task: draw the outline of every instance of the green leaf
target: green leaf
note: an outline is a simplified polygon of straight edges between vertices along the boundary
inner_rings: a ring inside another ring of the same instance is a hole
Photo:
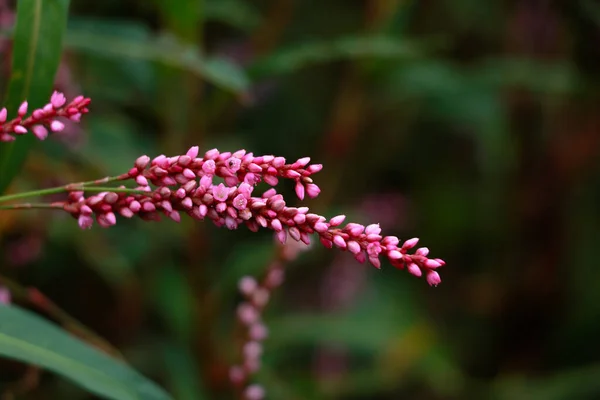
[[[48,101],[53,85],[55,76],[61,57],[62,42],[66,26],[69,0],[18,0],[17,5],[16,27],[14,31],[12,69],[5,105],[9,111],[14,113],[24,100],[28,100],[30,109],[42,106]],[[24,135],[13,143],[4,143],[0,148],[0,193],[4,192],[14,177],[18,174],[35,139],[33,135]]]
[[[262,19],[255,6],[246,1],[234,0],[211,0],[204,3],[204,15],[205,19],[227,24],[244,32],[249,33],[260,25]]]
[[[419,48],[414,46],[412,41],[407,41],[401,38],[370,36],[363,37],[347,37],[326,42],[304,43],[278,51],[258,61],[251,67],[250,72],[253,77],[259,77],[290,73],[307,66],[346,59],[372,58],[399,59],[413,59],[418,57],[420,53]]]
[[[9,358],[37,365],[62,375],[92,392],[105,398],[117,400],[166,400],[171,398],[165,391],[138,373],[129,366],[101,352],[73,337],[49,322],[25,310],[11,306],[0,306],[0,355]]]
[[[127,38],[111,34],[96,32],[82,28],[76,29],[69,29],[66,40],[66,46],[77,51],[95,54],[102,56],[144,60],[156,62],[191,72],[220,88],[239,94],[249,88],[249,81],[244,71],[234,64],[224,59],[216,58],[207,58],[194,46],[182,44],[170,36],[138,38]]]

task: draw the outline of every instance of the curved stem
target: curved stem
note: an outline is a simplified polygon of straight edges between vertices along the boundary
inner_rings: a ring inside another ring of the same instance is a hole
[[[91,187],[86,185],[93,184],[104,183],[114,181],[119,179],[119,177],[114,177],[112,178],[106,178],[102,180],[70,184],[63,186],[32,191],[3,196],[0,196],[0,203],[30,197],[34,197],[52,194],[75,191],[94,192],[113,192],[120,193],[143,194],[147,194],[149,193],[141,190],[134,189],[113,187],[97,187],[95,186]]]
[[[0,205],[0,210],[11,210],[34,209],[61,209],[63,208],[62,204],[53,203],[47,204],[49,203],[17,203],[19,204]]]

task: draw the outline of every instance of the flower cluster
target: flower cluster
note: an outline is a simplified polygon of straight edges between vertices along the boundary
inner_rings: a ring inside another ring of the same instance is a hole
[[[275,262],[269,268],[264,280],[259,283],[254,278],[247,276],[242,278],[239,283],[240,292],[246,300],[238,306],[237,313],[239,323],[246,331],[246,340],[242,347],[242,364],[234,366],[230,369],[230,380],[237,387],[242,389],[243,398],[247,400],[261,400],[264,396],[264,389],[256,384],[248,384],[249,377],[260,369],[260,360],[263,350],[262,342],[268,337],[268,330],[261,320],[262,311],[268,302],[272,291],[283,283],[284,273],[283,267],[280,262]]]
[[[77,219],[81,228],[90,228],[95,218],[103,228],[116,224],[116,214],[131,219],[135,214],[146,220],[158,220],[161,213],[176,221],[180,220],[182,212],[197,220],[211,219],[216,226],[236,229],[243,224],[253,231],[263,228],[272,229],[281,243],[285,243],[288,238],[310,244],[310,235],[317,234],[322,244],[329,248],[335,247],[350,252],[360,263],[368,261],[377,268],[381,266],[380,257],[387,258],[393,266],[403,269],[418,277],[425,275],[428,283],[433,286],[440,283],[440,275],[435,271],[446,263],[442,259],[428,259],[429,250],[425,247],[419,248],[412,254],[407,253],[416,246],[418,239],[410,239],[401,244],[396,236],[382,236],[379,224],[365,225],[351,223],[341,226],[346,217],[342,215],[329,219],[311,212],[308,207],[288,207],[282,195],[272,187],[260,196],[253,196],[254,187],[260,180],[272,185],[277,184],[279,178],[294,179],[297,196],[302,199],[306,193],[311,197],[317,196],[320,190],[310,176],[321,169],[321,164],[308,165],[310,158],[304,158],[287,165],[284,158],[269,156],[256,157],[242,150],[232,154],[211,149],[202,157],[198,157],[198,147],[192,147],[186,154],[174,157],[158,156],[152,160],[145,155],[137,159],[133,168],[119,179],[134,179],[139,186],[134,194],[119,188],[86,197],[82,191],[71,192],[68,200],[60,205]],[[216,183],[214,178],[221,178],[225,183]],[[150,183],[159,187],[153,189]]]
[[[64,124],[56,118],[63,117],[78,123],[82,115],[88,112],[88,106],[91,100],[82,96],[77,97],[67,104],[67,100],[62,93],[56,91],[51,95],[50,102],[41,108],[35,109],[30,116],[26,117],[28,110],[28,102],[24,101],[20,106],[17,112],[17,117],[7,122],[8,114],[6,107],[0,110],[0,142],[9,142],[15,140],[15,136],[26,134],[30,130],[38,139],[43,140],[48,136],[49,131],[54,132],[58,132],[64,130]]]

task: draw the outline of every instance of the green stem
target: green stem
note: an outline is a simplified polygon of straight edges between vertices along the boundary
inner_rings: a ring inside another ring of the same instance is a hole
[[[32,209],[63,209],[62,205],[58,204],[38,203],[18,203],[20,204],[0,205],[0,210],[11,210]]]
[[[35,197],[52,194],[75,191],[94,192],[105,192],[103,191],[119,193],[144,194],[149,194],[147,192],[140,190],[126,188],[108,187],[90,187],[85,185],[99,183],[99,181],[92,181],[88,182],[85,182],[67,185],[59,187],[50,188],[26,192],[3,196],[0,196],[0,204],[8,201],[31,197]],[[118,177],[114,177],[106,180],[101,180],[103,183],[118,180]]]

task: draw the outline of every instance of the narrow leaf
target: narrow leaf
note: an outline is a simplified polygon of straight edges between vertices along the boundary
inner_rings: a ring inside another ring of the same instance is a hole
[[[28,100],[30,109],[42,106],[48,101],[54,82],[54,78],[60,62],[63,36],[66,28],[69,0],[18,0],[17,5],[17,15],[13,41],[12,70],[6,99],[4,106],[14,114],[23,100]],[[35,139],[33,135],[28,134],[21,137],[13,143],[0,143],[0,193],[4,192],[14,177],[18,174]]]
[[[66,45],[70,48],[78,51],[91,53],[102,56],[145,60],[155,62],[189,71],[203,78],[217,87],[239,94],[248,89],[249,81],[243,70],[236,65],[226,60],[218,58],[206,58],[196,47],[179,43],[173,37],[151,38],[128,38],[86,30],[82,29],[69,29],[66,41]]]
[[[401,38],[370,36],[362,37],[346,37],[330,41],[309,43],[305,43],[279,50],[257,61],[250,69],[250,74],[254,77],[260,77],[290,73],[307,66],[347,59],[371,58],[396,59],[407,59],[411,60],[417,58],[421,55],[420,46],[416,46],[412,41]]]
[[[101,352],[68,334],[49,322],[25,310],[11,306],[0,306],[0,355],[9,358],[36,365],[60,374],[86,389],[107,399],[122,400],[167,400],[171,398],[166,392],[125,364]]]

